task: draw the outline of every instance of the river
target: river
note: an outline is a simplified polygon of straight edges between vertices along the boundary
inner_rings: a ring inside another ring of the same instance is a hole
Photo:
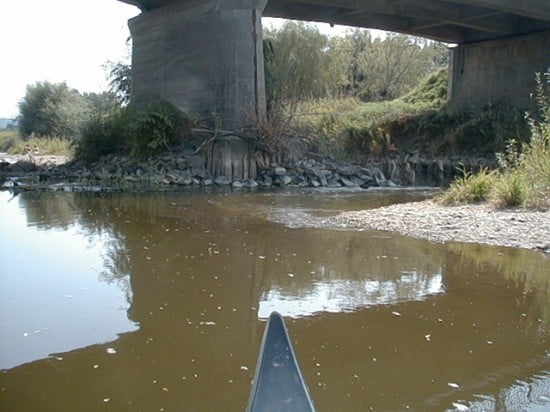
[[[17,196],[0,191],[0,410],[5,411],[215,411],[244,411],[267,316],[275,309],[284,316],[313,399],[319,411],[437,411],[450,410],[541,411],[550,409],[550,260],[541,254],[526,250],[454,243],[444,245],[382,232],[363,232],[317,228],[293,229],[294,214],[332,215],[341,210],[355,210],[428,197],[428,191],[321,191],[309,190],[248,193],[22,193]]]

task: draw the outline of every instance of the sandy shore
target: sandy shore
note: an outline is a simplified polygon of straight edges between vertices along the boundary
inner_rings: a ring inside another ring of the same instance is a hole
[[[486,204],[482,204],[459,206],[441,206],[430,200],[425,201],[393,205],[386,207],[362,211],[346,212],[328,219],[323,219],[326,226],[370,230],[383,230],[443,243],[451,241],[480,243],[494,245],[533,249],[550,253],[550,211],[535,211],[518,208],[500,210]]]

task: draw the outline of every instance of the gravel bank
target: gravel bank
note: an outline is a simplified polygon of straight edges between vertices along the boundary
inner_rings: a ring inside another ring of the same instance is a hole
[[[519,208],[499,210],[485,204],[458,206],[441,206],[430,200],[425,201],[393,205],[376,209],[343,213],[334,217],[323,220],[326,226],[367,230],[383,230],[443,243],[451,241],[476,243],[532,249],[543,251],[550,254],[550,211],[533,211]]]

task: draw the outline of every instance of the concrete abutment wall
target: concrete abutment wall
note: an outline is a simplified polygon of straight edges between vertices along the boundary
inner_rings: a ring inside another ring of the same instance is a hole
[[[452,50],[451,54],[449,78],[449,103],[454,106],[473,105],[502,102],[519,106],[528,106],[531,101],[531,95],[535,89],[535,72],[543,73],[550,67],[550,31],[533,34],[458,46]]]
[[[184,112],[211,122],[221,122],[222,127],[229,128],[252,123],[257,119],[265,118],[265,92],[261,16],[267,0],[184,0],[173,2],[160,8],[144,12],[129,22],[133,40],[132,69],[132,100],[138,102],[153,97],[163,97]]]

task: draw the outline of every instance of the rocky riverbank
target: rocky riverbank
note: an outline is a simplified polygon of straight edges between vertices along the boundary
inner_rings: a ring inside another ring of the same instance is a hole
[[[95,163],[67,162],[66,157],[46,156],[16,156],[0,155],[0,181],[3,189],[22,190],[54,190],[75,191],[118,190],[176,190],[182,188],[217,186],[232,188],[285,187],[353,187],[366,189],[378,186],[394,187],[415,185],[422,179],[431,179],[436,183],[452,177],[460,167],[470,170],[491,166],[491,161],[486,159],[452,157],[442,158],[429,158],[416,154],[408,154],[385,159],[370,159],[363,165],[339,162],[333,159],[310,156],[300,160],[275,159],[264,154],[255,154],[256,178],[237,178],[244,168],[221,162],[217,170],[231,170],[231,176],[215,175],[210,171],[205,157],[191,152],[179,151],[169,153],[143,161],[121,156],[108,156]],[[431,200],[356,212],[346,212],[334,217],[299,216],[292,224],[296,227],[321,227],[360,230],[383,230],[439,242],[460,241],[533,249],[550,252],[550,212],[515,209],[497,210],[489,205],[441,206]]]
[[[550,211],[536,211],[519,208],[497,209],[488,204],[478,204],[458,206],[442,206],[431,200],[426,201],[397,204],[381,208],[343,213],[331,217],[301,216],[293,227],[317,227],[353,230],[376,230],[393,232],[403,235],[427,239],[437,243],[458,242],[477,243],[510,247],[532,249],[550,253]]]
[[[209,156],[189,150],[172,151],[147,160],[138,160],[124,156],[109,155],[89,165],[82,162],[68,162],[65,157],[27,155],[21,156],[0,155],[0,182],[3,188],[17,187],[21,190],[129,190],[137,189],[172,190],[196,187],[219,186],[235,188],[278,187],[358,187],[363,188],[384,186],[389,187],[440,184],[451,179],[460,169],[471,170],[495,166],[492,159],[456,156],[431,158],[416,154],[408,154],[379,159],[366,159],[360,164],[355,163],[339,162],[332,158],[309,154],[302,155],[299,159],[270,155],[261,152],[249,153],[224,148]]]

